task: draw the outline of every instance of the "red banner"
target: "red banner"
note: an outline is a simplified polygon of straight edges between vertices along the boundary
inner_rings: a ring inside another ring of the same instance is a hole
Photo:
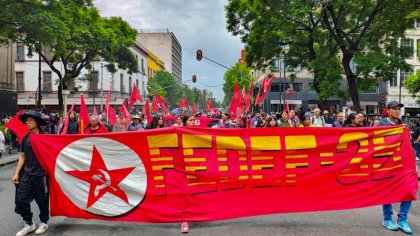
[[[413,151],[410,146],[409,131],[404,127],[385,127],[352,129],[326,128],[223,129],[182,128],[169,128],[134,132],[91,135],[31,135],[31,142],[42,165],[47,171],[50,177],[51,201],[51,215],[119,221],[157,222],[206,221],[278,213],[335,210],[357,208],[416,199],[418,184]]]

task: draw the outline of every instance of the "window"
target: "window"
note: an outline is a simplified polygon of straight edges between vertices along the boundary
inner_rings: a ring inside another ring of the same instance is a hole
[[[411,73],[412,72],[406,71],[401,71],[400,74],[400,86],[402,87],[404,86],[404,82],[408,77]]]
[[[420,28],[420,19],[417,19],[416,22],[416,27],[419,28]]]
[[[417,39],[417,44],[416,42],[417,50],[416,49],[417,52],[417,57],[420,58],[420,39]]]
[[[23,92],[25,91],[24,76],[24,72],[16,72],[16,88],[18,92]]]
[[[296,92],[301,92],[302,90],[302,83],[293,83],[293,90]]]
[[[92,91],[96,91],[98,88],[98,82],[99,72],[95,70],[96,71],[92,71],[90,75],[92,79],[92,81],[89,81],[89,90]]]
[[[362,92],[366,93],[372,93],[370,94],[374,93],[378,93],[378,84],[373,84],[368,87],[370,88],[368,88]]]
[[[414,40],[412,39],[402,39],[401,42],[401,46],[404,50],[405,51],[408,58],[410,58],[414,56]]]
[[[51,53],[51,49],[50,47],[46,47],[45,46],[44,51],[43,53],[47,60],[51,60],[52,58]]]
[[[132,86],[132,78],[130,75],[129,80],[129,93],[131,94],[133,89]]]
[[[280,92],[280,84],[278,83],[274,83],[271,85],[270,92]]]
[[[124,76],[121,72],[120,77],[120,92],[123,93],[124,93]]]
[[[308,86],[308,92],[315,92],[314,84],[313,83],[309,83]]]
[[[25,48],[23,44],[21,43],[17,43],[17,49],[16,47],[17,53],[17,61],[20,62],[26,61],[25,60]]]
[[[391,80],[390,81],[390,87],[397,87],[398,85],[398,81],[397,74],[396,70],[393,74],[393,76]]]
[[[141,62],[141,71],[144,75],[145,71],[144,64],[144,60],[142,57]]]
[[[144,99],[146,96],[145,87],[145,83],[146,82],[142,81],[142,92]]]
[[[51,79],[52,75],[51,71],[43,71],[43,79],[42,90],[47,92],[51,92],[52,90],[52,83]]]
[[[366,114],[375,114],[376,112],[376,110],[377,106],[375,105],[366,105]]]

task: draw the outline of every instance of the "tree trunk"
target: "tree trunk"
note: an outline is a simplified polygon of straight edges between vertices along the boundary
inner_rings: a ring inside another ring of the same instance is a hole
[[[348,84],[349,93],[353,103],[353,108],[352,110],[359,112],[361,111],[360,101],[359,94],[357,88],[357,84],[356,77],[352,71],[350,66],[350,62],[352,58],[352,55],[343,55],[342,63],[345,73],[345,74]]]
[[[59,77],[58,91],[57,95],[58,94],[59,109],[59,113],[62,114],[64,110],[64,104],[62,91],[63,85],[63,78],[61,77]]]

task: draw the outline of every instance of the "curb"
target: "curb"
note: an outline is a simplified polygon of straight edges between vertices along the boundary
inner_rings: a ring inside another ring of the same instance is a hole
[[[16,162],[18,162],[18,158],[17,160],[14,160],[3,163],[0,163],[0,167],[10,165]]]

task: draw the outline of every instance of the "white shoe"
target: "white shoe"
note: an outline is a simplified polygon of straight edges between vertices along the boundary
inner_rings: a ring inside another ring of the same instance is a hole
[[[36,227],[35,224],[30,225],[26,223],[25,223],[24,227],[15,235],[18,236],[24,236],[34,231],[35,231]]]
[[[48,224],[44,223],[40,223],[40,224],[36,231],[35,232],[36,235],[39,235],[45,233],[49,227]]]

